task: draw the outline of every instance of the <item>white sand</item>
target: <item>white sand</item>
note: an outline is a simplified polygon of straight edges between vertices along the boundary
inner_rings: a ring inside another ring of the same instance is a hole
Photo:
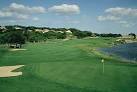
[[[12,71],[24,66],[25,65],[17,65],[15,66],[6,66],[0,67],[0,77],[9,77],[22,75],[22,72],[12,72]]]
[[[8,51],[23,51],[27,49],[25,49],[11,49]]]

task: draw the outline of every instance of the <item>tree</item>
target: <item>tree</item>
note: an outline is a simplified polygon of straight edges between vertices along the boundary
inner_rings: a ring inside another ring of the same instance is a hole
[[[133,39],[136,39],[136,34],[134,33],[130,33],[129,36],[133,36]]]
[[[107,33],[109,34],[104,33],[106,34],[99,34],[100,37],[121,37],[123,35],[119,34]]]
[[[30,32],[26,29],[25,28],[21,31],[23,31],[23,35],[24,35],[26,40],[28,41],[30,36],[31,32]]]
[[[57,32],[56,35],[57,39],[65,39],[66,37],[66,32],[60,33],[61,32]]]
[[[7,43],[7,38],[5,34],[5,33],[1,34],[0,35],[0,44],[4,44]]]
[[[4,43],[5,45],[5,43],[9,44],[10,47],[15,47],[13,48],[17,47],[15,48],[21,48],[22,44],[25,44],[25,38],[21,31],[10,31],[12,32],[7,32],[2,35],[2,43]]]
[[[68,29],[70,30],[74,36],[77,36],[77,38],[80,38],[78,39],[82,38],[92,36],[92,32],[86,31],[81,31],[77,29],[73,28]]]
[[[47,41],[45,40],[48,38],[45,37],[43,33],[37,32],[34,32],[30,33],[30,35],[28,41],[33,42]]]

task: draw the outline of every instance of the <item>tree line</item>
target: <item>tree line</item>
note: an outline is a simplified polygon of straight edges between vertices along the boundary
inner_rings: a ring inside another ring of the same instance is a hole
[[[25,44],[25,42],[37,42],[46,41],[48,39],[65,39],[69,36],[67,35],[71,35],[78,38],[79,39],[81,39],[87,37],[97,37],[95,36],[104,37],[120,37],[123,35],[119,34],[111,34],[113,33],[107,34],[103,34],[93,33],[89,31],[82,31],[78,29],[72,28],[67,29],[65,28],[57,28],[41,27],[28,26],[28,27],[16,25],[14,26],[5,26],[5,29],[0,29],[0,44]],[[39,32],[35,30],[37,29],[42,30],[46,29],[50,30],[47,32]],[[72,33],[70,34],[67,33],[68,30]],[[18,29],[15,28],[18,27]]]

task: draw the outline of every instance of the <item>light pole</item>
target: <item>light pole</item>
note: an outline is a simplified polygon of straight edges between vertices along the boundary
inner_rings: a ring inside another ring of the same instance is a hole
[[[102,64],[102,71],[104,74],[104,59],[101,60]]]

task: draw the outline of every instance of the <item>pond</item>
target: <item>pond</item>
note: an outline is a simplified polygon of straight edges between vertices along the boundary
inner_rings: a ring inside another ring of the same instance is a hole
[[[106,54],[119,56],[123,58],[128,60],[137,61],[137,42],[135,43],[129,43],[115,46],[107,48],[101,48],[101,51],[105,52]]]

